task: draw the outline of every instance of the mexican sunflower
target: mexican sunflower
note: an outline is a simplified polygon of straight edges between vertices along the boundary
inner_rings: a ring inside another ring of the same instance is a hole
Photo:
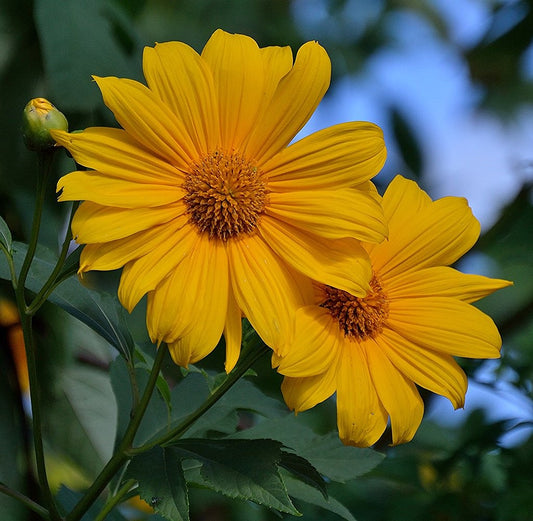
[[[287,356],[273,360],[281,373],[287,375],[282,384],[282,392],[289,407],[297,411],[306,410],[336,393],[337,420],[340,438],[346,445],[371,446],[381,437],[390,419],[393,444],[410,441],[422,420],[423,406],[417,385],[448,398],[456,409],[463,406],[467,387],[466,376],[453,357],[494,358],[499,356],[501,338],[493,320],[470,303],[512,283],[506,281],[462,273],[448,266],[469,250],[477,240],[481,228],[464,198],[447,197],[434,201],[413,182],[398,176],[390,184],[383,197],[383,205],[390,237],[379,245],[363,243],[371,259],[373,272],[368,293],[363,297],[355,296],[344,290],[322,283],[314,283],[314,297],[295,314],[295,335]]]
[[[147,294],[147,328],[153,342],[166,342],[174,361],[182,367],[200,360],[213,350],[224,333],[226,348],[226,370],[232,369],[239,355],[243,314],[267,344],[282,355],[292,315],[309,291],[303,275],[363,296],[367,292],[370,269],[369,259],[358,241],[381,242],[387,233],[376,189],[369,180],[382,168],[386,153],[381,129],[368,122],[346,122],[318,132],[288,146],[298,131],[305,125],[330,85],[330,61],[324,49],[314,41],[301,46],[294,61],[290,47],[259,48],[254,39],[217,30],[199,54],[182,42],[168,42],[144,49],[143,70],[147,85],[127,79],[94,77],[105,102],[122,128],[91,128],[79,133],[53,132],[56,141],[69,150],[76,162],[90,170],[72,172],[58,180],[59,201],[83,200],[72,221],[74,240],[84,245],[79,271],[123,269],[117,296],[129,311]]]

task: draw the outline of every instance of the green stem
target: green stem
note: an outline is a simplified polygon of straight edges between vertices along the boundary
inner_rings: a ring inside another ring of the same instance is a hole
[[[32,414],[31,419],[38,480],[42,491],[43,497],[48,509],[51,521],[59,521],[62,519],[57,509],[49,484],[46,469],[42,434],[41,403],[41,394],[37,370],[33,332],[32,325],[32,317],[22,313],[20,319],[24,338],[30,387],[31,410]],[[20,309],[24,303],[17,294],[17,301]]]
[[[53,151],[45,151],[38,154],[38,182],[35,206],[29,244],[18,279],[14,284],[17,305],[20,315],[20,320],[24,338],[28,370],[32,416],[32,429],[37,472],[38,479],[45,503],[46,503],[51,521],[58,521],[62,519],[58,511],[51,492],[46,471],[42,433],[40,389],[36,363],[35,346],[32,325],[32,318],[27,311],[25,296],[25,283],[37,246],[48,177],[50,173],[53,157]]]
[[[26,279],[28,275],[30,268],[37,246],[43,209],[47,186],[47,182],[51,169],[54,154],[54,150],[50,151],[38,152],[38,182],[31,234],[28,247],[18,279],[16,290],[18,293],[23,294]]]
[[[35,314],[49,296],[63,279],[58,277],[64,265],[72,238],[72,234],[70,224],[77,206],[78,205],[72,205],[68,226],[59,257],[52,272],[41,289],[27,309],[27,313],[31,315]]]
[[[66,516],[65,521],[79,521],[101,493],[122,466],[131,458],[130,451],[136,434],[147,408],[157,381],[162,363],[167,350],[166,344],[162,344],[159,348],[146,386],[138,406],[133,415],[129,423],[123,438],[113,456],[108,462],[85,494],[71,512]]]
[[[7,250],[1,243],[0,245],[0,249],[4,254],[5,255],[10,273],[12,285],[15,290],[17,286],[17,280],[16,271],[13,259],[12,252]]]
[[[9,496],[24,504],[27,508],[31,510],[47,521],[50,520],[50,516],[48,510],[37,503],[23,494],[10,488],[4,484],[0,482],[0,492]]]
[[[270,350],[265,344],[261,344],[245,354],[237,366],[214,391],[204,402],[199,408],[184,419],[181,423],[164,435],[139,447],[130,449],[129,453],[131,456],[145,452],[156,446],[170,443],[178,439],[204,414],[216,403],[222,398],[225,394],[252,366],[260,357]]]
[[[94,519],[94,521],[103,521],[106,517],[113,509],[117,505],[122,502],[124,497],[132,488],[136,484],[136,480],[131,479],[126,481],[122,487],[117,491],[117,493],[108,500],[101,511]]]

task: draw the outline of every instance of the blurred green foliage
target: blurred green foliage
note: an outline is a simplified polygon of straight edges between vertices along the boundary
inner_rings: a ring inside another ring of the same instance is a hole
[[[434,1],[394,0],[372,2],[341,0],[0,0],[0,210],[16,240],[27,241],[32,212],[36,160],[24,147],[20,131],[21,111],[31,97],[46,97],[68,116],[71,131],[93,125],[115,125],[112,116],[103,104],[91,75],[116,75],[142,80],[142,48],[157,41],[181,40],[200,50],[215,28],[248,34],[262,45],[291,45],[294,51],[309,38],[319,39],[332,58],[333,82],[347,74],[362,74],[365,64],[375,53],[395,46],[393,26],[400,12],[422,18],[435,36],[458,54],[481,93],[478,110],[492,112],[507,121],[533,102],[533,77],[524,69],[524,60],[532,51],[533,1],[484,1],[490,22],[486,32],[473,47],[461,48],[452,38],[452,30]],[[390,449],[385,442],[377,448],[388,456],[380,466],[362,479],[332,486],[333,493],[359,521],[461,521],[529,521],[533,519],[533,438],[531,431],[512,446],[502,446],[502,436],[526,427],[510,414],[507,421],[494,420],[482,410],[475,410],[458,426],[445,426],[425,420],[413,443]],[[113,399],[107,370],[112,359],[106,342],[56,308],[46,307],[36,322],[43,387],[47,389],[46,415],[51,454],[59,455],[61,462],[51,472],[74,488],[95,473],[112,448],[113,440],[105,439],[98,422],[111,421],[117,413],[112,407],[76,409],[71,405],[74,397],[91,404]],[[484,383],[498,393],[503,378],[530,409],[523,414],[533,421],[533,229],[532,183],[525,184],[475,248],[494,268],[490,275],[513,280],[515,285],[483,301],[482,306],[498,323],[504,340],[503,357]],[[7,350],[2,349],[0,383],[0,480],[34,486],[27,465],[28,454],[21,419],[23,415]],[[258,520],[276,519],[269,511],[246,503],[232,502],[200,488],[190,492],[192,520]],[[386,170],[401,168],[424,184],[426,159],[415,128],[402,107],[389,107],[387,113],[402,162]],[[68,210],[55,202],[54,186],[50,186],[41,241],[54,251],[58,248],[57,230],[61,229]],[[318,432],[329,430],[334,423],[334,405],[328,402],[298,417]],[[258,368],[262,390],[279,397],[279,378],[266,364]],[[33,519],[4,496],[0,496],[2,519],[25,521]],[[298,504],[306,519],[337,520],[337,514]],[[304,26],[294,17],[296,7],[322,13],[315,23]],[[137,342],[142,341],[142,307],[129,318]],[[472,380],[478,378],[481,363],[469,360],[462,363]],[[111,273],[103,279],[88,279],[94,286],[112,287],[117,278]],[[57,177],[72,168],[70,160],[63,155],[56,163]],[[216,350],[205,365],[221,369],[220,350]],[[179,381],[179,371],[167,362],[166,373]],[[528,162],[523,170],[533,170],[533,141]],[[89,461],[89,476],[79,476],[80,468]],[[62,490],[65,504],[73,501],[70,491]],[[9,295],[7,286],[0,285],[0,298]],[[74,431],[61,431],[69,421]],[[8,341],[2,330],[2,348]]]

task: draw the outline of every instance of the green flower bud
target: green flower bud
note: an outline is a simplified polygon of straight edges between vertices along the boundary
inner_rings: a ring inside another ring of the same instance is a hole
[[[52,104],[47,100],[43,98],[33,98],[26,106],[23,113],[23,124],[22,129],[24,142],[29,149],[35,151],[42,151],[53,148],[56,144],[49,131],[52,129],[68,130],[68,122],[64,115]]]

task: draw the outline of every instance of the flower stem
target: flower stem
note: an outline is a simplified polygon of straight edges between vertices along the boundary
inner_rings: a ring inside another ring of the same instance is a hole
[[[216,403],[222,398],[225,394],[252,366],[260,357],[270,350],[266,345],[261,343],[259,346],[249,350],[241,360],[237,366],[213,392],[198,409],[185,418],[181,423],[164,435],[139,447],[130,449],[128,453],[131,456],[142,453],[156,446],[161,445],[169,444],[178,439],[204,414]]]
[[[66,521],[79,521],[122,466],[131,458],[129,451],[130,451],[133,441],[147,408],[158,378],[163,360],[167,350],[166,344],[161,344],[159,348],[146,386],[138,406],[134,411],[123,438],[113,457],[110,459],[88,490],[71,512],[65,518]]]
[[[54,154],[54,150],[48,150],[38,153],[38,184],[31,233],[27,251],[18,278],[16,288],[16,292],[23,295],[25,283],[37,246],[43,209],[47,186],[47,182],[51,169]]]
[[[125,495],[136,485],[136,481],[133,479],[131,479],[126,481],[122,487],[118,491],[115,495],[108,500],[99,514],[95,517],[94,521],[103,521],[115,506],[122,502]]]
[[[71,210],[67,229],[60,254],[55,266],[52,272],[41,289],[27,309],[27,314],[34,315],[58,285],[63,279],[57,279],[65,262],[67,256],[70,243],[72,238],[72,234],[70,226],[74,213],[78,205],[73,205]]]
[[[17,305],[19,312],[26,353],[29,379],[32,416],[32,429],[38,479],[45,502],[48,508],[50,521],[58,521],[62,519],[58,511],[49,486],[46,470],[42,434],[40,388],[37,371],[35,351],[35,345],[32,326],[32,316],[28,314],[25,297],[25,283],[37,246],[47,182],[51,169],[53,157],[53,151],[46,150],[38,153],[38,185],[31,233],[27,251],[17,280],[13,280]]]
[[[42,518],[48,521],[51,519],[48,510],[37,503],[23,494],[10,488],[3,483],[0,482],[0,492],[9,496],[17,500],[22,503],[28,508],[34,512]]]

